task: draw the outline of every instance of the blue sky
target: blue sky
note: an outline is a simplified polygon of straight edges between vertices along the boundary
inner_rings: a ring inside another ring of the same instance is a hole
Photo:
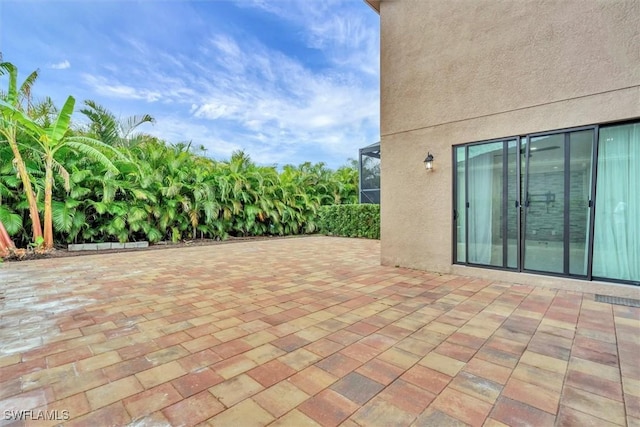
[[[89,0],[0,0],[0,48],[5,60],[16,64],[22,78],[35,69],[40,69],[40,77],[34,88],[35,98],[50,96],[60,107],[69,94],[76,98],[78,111],[84,99],[92,99],[121,117],[147,113],[155,117],[157,122],[139,129],[173,143],[190,141],[207,148],[208,156],[226,160],[234,150],[243,149],[259,164],[298,164],[305,161],[322,161],[334,168],[345,164],[348,158],[357,158],[358,148],[379,141],[379,17],[361,0],[147,0],[143,1]],[[77,112],[74,117],[79,123],[84,117]]]

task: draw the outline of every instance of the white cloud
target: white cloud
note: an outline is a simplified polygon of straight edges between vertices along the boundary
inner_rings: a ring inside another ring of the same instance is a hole
[[[294,21],[300,26],[300,37],[307,46],[320,51],[324,56],[319,65],[285,52],[281,46],[269,47],[261,40],[244,31],[235,33],[225,32],[205,34],[190,47],[190,54],[166,50],[159,46],[153,47],[128,36],[122,41],[134,54],[130,56],[126,68],[102,63],[100,71],[82,75],[82,80],[94,94],[115,99],[155,103],[146,111],[139,108],[129,114],[150,113],[158,120],[151,133],[170,142],[192,141],[209,149],[208,154],[216,158],[228,158],[233,151],[243,148],[257,162],[265,164],[295,163],[304,159],[314,161],[333,159],[333,163],[357,156],[357,148],[377,141],[379,116],[377,28],[367,26],[366,19],[346,11],[327,13],[331,8],[341,6],[328,0],[321,2],[264,2],[256,5],[283,19]]]
[[[148,102],[154,102],[159,100],[162,98],[162,94],[157,91],[145,89],[140,89],[127,85],[116,82],[111,82],[106,78],[102,76],[97,76],[89,74],[82,74],[83,78],[86,84],[90,86],[95,93],[108,97],[135,100],[144,100]]]
[[[234,63],[244,72],[229,74],[227,64],[229,57],[217,53],[221,65],[217,68],[209,67],[209,78],[195,107],[190,106],[194,117],[211,121],[212,127],[223,126],[221,121],[234,123],[237,127],[243,130],[242,135],[227,135],[233,141],[241,141],[252,146],[252,150],[259,149],[281,150],[284,146],[304,150],[312,146],[320,147],[343,157],[354,157],[358,146],[370,143],[366,130],[377,127],[379,113],[378,92],[376,87],[366,85],[356,73],[332,69],[322,72],[315,72],[304,67],[301,63],[255,41],[251,42],[232,40],[226,37],[224,45]],[[281,156],[269,156],[270,160],[277,159]],[[228,45],[240,48],[227,49]]]
[[[65,59],[66,60],[56,63],[50,65],[49,68],[54,69],[62,70],[63,69],[67,69],[71,67],[71,65],[69,61]]]
[[[259,0],[236,0],[239,6],[259,8],[301,27],[301,35],[309,47],[320,49],[325,53],[330,61],[343,66],[349,66],[371,75],[377,75],[379,67],[379,40],[377,28],[377,24],[373,24],[375,17],[371,11],[371,20],[365,19],[365,14],[353,13],[353,2],[347,2],[340,0],[306,1],[290,0],[271,1]]]
[[[84,80],[98,93],[114,97],[152,101],[158,100],[174,102],[175,114],[181,114],[185,119],[179,122],[156,115],[158,124],[153,133],[169,141],[192,140],[209,148],[211,154],[228,157],[232,151],[244,148],[258,161],[265,163],[285,163],[294,152],[304,153],[311,149],[327,151],[340,158],[354,157],[358,146],[369,144],[377,127],[379,110],[377,86],[365,83],[357,72],[333,67],[320,72],[307,68],[300,62],[255,40],[233,38],[228,34],[219,34],[205,40],[207,55],[183,64],[179,76],[169,77],[152,64],[144,64],[145,79],[137,81],[136,88],[105,77],[86,75]],[[162,125],[164,120],[169,120],[172,125]]]
[[[196,145],[202,145],[207,148],[207,154],[212,157],[217,159],[230,157],[233,151],[239,150],[246,148],[239,144],[222,139],[213,128],[171,115],[156,116],[156,125],[151,129],[146,129],[145,132],[167,141],[174,143],[191,141]]]

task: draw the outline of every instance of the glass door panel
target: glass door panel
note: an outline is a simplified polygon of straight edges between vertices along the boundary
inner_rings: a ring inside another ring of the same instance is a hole
[[[498,142],[468,146],[467,177],[468,260],[469,263],[486,265],[503,266],[503,221],[503,162],[504,142]]]
[[[597,277],[629,281],[639,283],[640,277],[640,123],[601,128],[599,135],[598,162],[598,169],[596,189],[596,201],[594,247],[593,252],[593,276]]]
[[[590,223],[592,214],[592,162],[595,133],[593,129],[530,138],[527,149],[527,167],[525,193],[524,269],[578,276],[588,276]]]
[[[525,203],[525,221],[523,251],[524,269],[530,270],[559,273],[564,271],[564,228],[565,170],[564,134],[530,137],[526,151],[527,159],[527,173],[524,199]]]
[[[465,184],[466,147],[457,147],[455,153],[456,168],[455,177],[456,182],[454,216],[454,223],[456,238],[456,262],[466,263],[466,216],[465,199],[466,195]]]
[[[569,133],[569,181],[568,224],[569,274],[574,275],[586,276],[588,271],[588,251],[591,216],[592,166],[593,150],[595,134],[592,130]]]

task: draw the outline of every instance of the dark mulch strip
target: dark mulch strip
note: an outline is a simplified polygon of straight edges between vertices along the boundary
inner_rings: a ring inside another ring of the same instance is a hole
[[[226,240],[204,239],[198,239],[175,242],[159,242],[155,244],[151,244],[145,248],[111,249],[97,251],[93,250],[83,251],[68,251],[64,246],[45,253],[37,253],[30,250],[18,257],[8,257],[0,260],[8,262],[16,262],[40,259],[72,257],[101,254],[107,254],[127,252],[144,251],[193,247],[218,245],[248,241],[274,240],[279,239],[304,237],[306,235],[297,235],[293,236],[265,236],[243,237],[230,237]]]

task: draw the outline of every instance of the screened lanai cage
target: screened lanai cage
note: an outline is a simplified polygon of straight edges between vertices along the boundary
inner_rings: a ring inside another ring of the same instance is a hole
[[[360,178],[359,199],[360,203],[380,204],[380,143],[378,142],[360,149],[359,150],[359,174]]]

